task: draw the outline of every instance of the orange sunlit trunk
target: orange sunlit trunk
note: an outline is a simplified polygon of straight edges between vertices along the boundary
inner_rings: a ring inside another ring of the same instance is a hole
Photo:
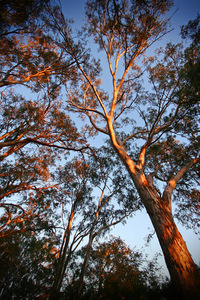
[[[145,206],[153,224],[155,230],[163,252],[165,259],[171,278],[172,282],[181,298],[179,299],[200,299],[199,294],[200,281],[199,278],[199,273],[197,268],[178,229],[177,228],[172,216],[171,209],[166,205],[162,203],[163,199],[162,198],[152,199],[151,200],[144,194],[142,198]],[[153,203],[148,203],[151,201]],[[145,193],[148,194],[148,191]]]
[[[155,230],[165,258],[166,264],[168,268],[171,278],[172,282],[176,289],[181,299],[186,299],[191,300],[200,299],[200,281],[198,269],[193,261],[191,256],[183,239],[175,224],[172,214],[171,209],[171,202],[165,202],[163,198],[158,195],[156,189],[149,186],[147,181],[142,180],[140,179],[145,177],[144,173],[136,171],[136,173],[131,175],[135,184],[141,199],[144,205],[151,220]]]
[[[197,267],[194,262],[181,235],[176,226],[172,215],[171,206],[171,196],[165,194],[161,197],[154,186],[148,181],[143,171],[144,162],[142,162],[138,165],[135,164],[127,153],[124,147],[116,142],[112,139],[114,148],[129,173],[151,220],[161,246],[170,275],[173,284],[176,289],[180,299],[191,300],[200,300],[200,276]]]

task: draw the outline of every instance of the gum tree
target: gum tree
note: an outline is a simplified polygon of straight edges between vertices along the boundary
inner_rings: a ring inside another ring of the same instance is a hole
[[[197,185],[199,160],[198,145],[199,119],[198,121],[199,102],[191,101],[194,95],[188,95],[187,82],[183,75],[185,70],[184,53],[176,46],[168,45],[164,54],[161,54],[161,61],[156,63],[145,56],[147,50],[152,44],[167,32],[167,22],[164,18],[172,3],[168,1],[120,1],[110,0],[98,1],[87,1],[86,10],[87,23],[83,31],[94,41],[102,53],[101,60],[104,64],[105,75],[101,77],[100,61],[90,60],[89,53],[87,63],[81,63],[78,59],[78,55],[84,51],[84,45],[73,40],[70,30],[63,26],[57,27],[62,40],[63,50],[66,46],[70,54],[76,62],[79,81],[68,81],[66,85],[68,104],[68,109],[88,118],[89,122],[86,126],[90,133],[101,133],[110,139],[110,145],[115,151],[125,167],[152,222],[159,240],[172,281],[181,297],[187,299],[198,299],[200,282],[198,270],[175,223],[172,212],[171,201],[179,196],[180,203],[183,197],[194,199],[198,193]],[[147,68],[149,73],[148,77],[152,87],[149,92],[145,91],[139,79]],[[107,94],[103,89],[102,80],[106,80],[106,84],[109,88]],[[190,188],[191,193],[187,194],[186,189],[187,184]],[[190,116],[196,111],[194,119]]]
[[[62,289],[66,286],[67,278],[71,281],[72,273],[77,271],[69,267],[70,262],[75,258],[77,249],[81,246],[82,242],[88,240],[83,264],[81,268],[80,277],[77,285],[75,298],[79,299],[81,295],[83,282],[89,259],[92,246],[95,239],[105,235],[109,231],[112,226],[116,226],[117,224],[126,222],[126,219],[141,207],[138,198],[134,203],[131,201],[133,197],[136,197],[135,193],[130,186],[130,180],[121,175],[119,182],[115,175],[117,165],[113,163],[117,158],[111,158],[106,155],[107,151],[104,146],[104,151],[97,156],[81,157],[77,157],[66,163],[65,167],[60,166],[56,177],[59,187],[60,192],[57,197],[62,201],[63,209],[62,219],[65,224],[64,229],[63,236],[59,251],[59,257],[56,265],[55,272],[54,282],[49,299],[58,299]],[[118,171],[121,165],[117,166]],[[110,166],[112,162],[113,167]],[[124,198],[127,200],[122,200]]]
[[[56,188],[50,169],[54,166],[59,159],[62,151],[67,156],[71,150],[81,152],[87,148],[84,138],[80,136],[75,125],[70,118],[64,111],[59,97],[61,81],[69,75],[73,75],[72,61],[67,59],[67,55],[63,55],[55,41],[51,38],[52,31],[48,24],[48,11],[56,9],[58,7],[50,1],[33,0],[20,2],[14,1],[3,1],[0,16],[0,34],[1,38],[0,45],[1,52],[0,65],[0,86],[1,90],[0,127],[0,194],[1,220],[0,235],[5,235],[17,228],[22,231],[26,229],[21,225],[32,218],[31,214],[37,210],[32,206],[31,193],[36,194],[39,200],[42,193],[48,193],[51,188]],[[64,78],[63,71],[66,74]]]

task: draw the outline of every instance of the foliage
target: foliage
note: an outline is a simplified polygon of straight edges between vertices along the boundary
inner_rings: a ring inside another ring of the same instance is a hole
[[[2,255],[0,279],[3,287],[0,297],[37,298],[46,297],[50,292],[50,285],[57,283],[57,293],[62,285],[67,297],[74,293],[81,271],[80,258],[84,258],[95,237],[101,237],[107,233],[112,225],[122,222],[135,211],[145,206],[153,222],[171,270],[175,269],[174,262],[169,253],[173,254],[168,241],[173,241],[176,230],[171,209],[171,200],[175,201],[177,218],[184,224],[198,231],[199,207],[199,80],[199,17],[182,28],[182,36],[193,40],[189,46],[167,44],[166,48],[157,51],[157,59],[145,58],[145,53],[151,45],[168,32],[168,20],[162,18],[172,5],[171,1],[145,1],[93,0],[86,3],[87,25],[75,36],[69,22],[62,13],[59,6],[49,1],[32,0],[20,1],[2,1],[0,41],[1,56],[0,63],[1,113],[0,137],[1,187],[0,191]],[[108,298],[150,297],[153,292],[155,299],[160,296],[160,287],[155,276],[155,265],[151,262],[145,271],[140,269],[143,259],[140,253],[135,253],[118,238],[94,247],[86,274],[84,297],[94,296]],[[90,147],[88,140],[99,133],[107,137],[98,148]],[[99,49],[101,56],[93,58],[88,45],[92,38]],[[107,91],[102,79],[104,70],[109,75],[112,89]],[[81,123],[71,121],[76,112],[84,123],[80,131],[75,127]],[[85,250],[75,252],[80,244],[89,235],[89,243]],[[142,80],[146,71],[151,87],[146,91]],[[174,233],[165,244],[163,240],[170,229]],[[108,69],[103,69],[101,62],[108,62]],[[9,269],[5,268],[8,260]]]
[[[61,286],[63,278],[72,272],[71,268],[68,265],[70,260],[74,257],[76,248],[88,237],[88,257],[93,241],[96,237],[103,237],[109,231],[111,227],[121,222],[125,223],[127,218],[131,216],[141,206],[137,202],[134,204],[129,200],[136,196],[134,190],[131,189],[129,181],[126,179],[127,185],[118,183],[118,179],[116,175],[116,167],[110,167],[111,161],[115,161],[115,157],[110,158],[105,155],[106,147],[104,152],[97,157],[93,156],[85,157],[77,157],[68,162],[63,166],[59,167],[56,178],[61,192],[62,202],[62,218],[65,230],[63,235],[63,239],[59,253],[59,259],[56,268],[56,278],[54,285],[53,293],[57,293]],[[126,196],[126,201],[121,201],[120,194]],[[63,286],[67,285],[63,280]],[[118,170],[122,167],[119,164]],[[51,295],[52,299],[56,296]],[[117,198],[118,204],[115,203]],[[115,179],[117,178],[117,183]]]
[[[1,165],[0,179],[1,183],[0,197],[1,217],[2,265],[1,281],[3,286],[2,297],[7,298],[12,296],[34,298],[41,297],[47,293],[52,284],[56,246],[60,238],[58,229],[56,234],[56,228],[62,227],[62,221],[59,211],[63,195],[58,193],[58,186],[55,181],[53,171],[64,153],[66,158],[71,150],[81,151],[87,148],[84,137],[80,137],[74,124],[68,115],[64,112],[62,103],[59,96],[60,91],[61,75],[63,81],[67,70],[70,75],[70,62],[63,58],[56,41],[51,38],[52,31],[48,24],[49,12],[57,8],[51,1],[32,1],[3,1],[0,19],[1,25],[1,54],[0,85],[2,89],[1,96],[1,124],[0,128],[1,136],[1,153],[0,157]],[[6,259],[10,256],[9,270],[5,269]],[[5,248],[11,247],[10,252]]]
[[[85,278],[84,290],[81,299],[137,299],[152,299],[159,299],[167,293],[162,291],[162,287],[166,282],[160,274],[158,279],[159,267],[157,261],[157,257],[146,265],[146,260],[143,256],[142,253],[131,249],[119,238],[113,237],[103,243],[99,242],[95,242],[92,248],[91,254]],[[72,269],[76,270],[73,275],[72,279],[65,292],[62,293],[66,300],[72,298],[76,288],[76,281],[79,276],[79,264],[77,264],[85,254],[85,247],[77,252],[77,257],[73,259],[70,265]]]
[[[0,299],[13,299],[13,297],[20,299],[41,299],[47,297],[50,288],[52,284],[52,269],[56,257],[57,247],[56,249],[57,243],[56,238],[52,231],[44,233],[46,237],[37,235],[34,231],[30,231],[23,234],[15,233],[11,235],[1,238],[0,280],[1,288]]]
[[[1,166],[0,179],[1,183],[0,196],[1,201],[0,206],[2,211],[1,226],[4,235],[8,224],[10,233],[16,227],[25,230],[24,221],[36,219],[38,213],[47,206],[41,199],[51,191],[53,196],[56,187],[52,169],[59,160],[61,153],[69,154],[70,150],[81,151],[87,148],[84,137],[79,134],[69,115],[64,112],[62,103],[59,96],[60,90],[60,81],[58,77],[66,68],[56,44],[46,33],[51,31],[47,24],[48,12],[56,8],[48,1],[28,1],[22,11],[26,10],[23,20],[21,13],[22,4],[15,1],[4,1],[1,13],[1,21],[4,25],[2,34],[1,45],[1,104],[0,147],[1,151],[0,158]],[[46,213],[41,213],[40,221]]]
[[[105,92],[102,81],[99,64],[94,64],[94,60],[88,56],[87,62],[80,62],[77,57],[77,48],[80,42],[72,38],[72,33],[69,29],[64,32],[59,26],[57,28],[65,44],[69,46],[71,56],[75,61],[79,75],[76,79],[69,80],[66,85],[68,109],[88,118],[83,129],[89,133],[102,133],[110,139],[110,145],[115,151],[126,168],[155,228],[158,237],[173,281],[182,296],[188,299],[192,296],[198,297],[200,280],[197,269],[179,232],[173,219],[172,206],[172,201],[178,199],[180,206],[182,197],[186,197],[190,200],[187,193],[188,188],[192,197],[199,194],[198,184],[199,150],[199,104],[198,97],[199,93],[197,83],[191,84],[190,68],[185,61],[187,51],[182,50],[179,45],[167,45],[166,49],[157,52],[159,59],[142,59],[149,46],[167,32],[166,22],[162,18],[169,8],[171,3],[167,1],[113,1],[88,1],[86,7],[87,23],[81,35],[84,39],[92,36],[95,44],[99,46],[99,50],[107,61],[107,78],[109,73],[112,91]],[[151,87],[148,92],[143,88],[141,79],[146,69]],[[197,220],[191,205],[187,205],[189,217],[181,220],[188,220],[194,218],[190,225],[194,226]],[[195,68],[199,57],[197,48],[191,47],[192,58]],[[186,280],[190,276],[190,288]],[[180,251],[184,251],[186,255],[180,256]],[[175,259],[178,267],[173,266]],[[185,216],[186,211],[180,210]],[[194,200],[193,208],[197,205]],[[188,270],[187,264],[191,266]]]
[[[7,35],[15,33],[15,34],[20,32],[24,30],[28,31],[28,28],[30,31],[30,26],[34,24],[39,21],[38,15],[41,19],[41,17],[44,12],[45,6],[47,6],[50,1],[48,0],[43,1],[37,0],[20,1],[14,0],[8,1],[4,0],[2,1],[1,2],[1,13],[0,18],[1,16],[0,22],[1,26],[1,34],[3,35]]]

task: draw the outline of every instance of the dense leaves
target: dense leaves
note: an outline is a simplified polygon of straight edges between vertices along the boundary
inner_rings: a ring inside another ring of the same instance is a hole
[[[167,282],[160,272],[156,256],[154,260],[147,262],[146,259],[142,254],[143,253],[130,249],[120,238],[112,237],[103,243],[99,242],[95,242],[92,248],[88,266],[85,276],[85,282],[83,292],[81,299],[134,299],[152,299],[160,299],[162,295],[167,297],[167,293],[169,293],[169,298],[174,299],[169,287],[164,290],[164,286]],[[76,261],[81,261],[85,254],[85,247],[78,251],[77,252],[76,257],[70,263],[71,271],[66,279],[71,282],[63,293],[63,298],[68,299],[72,298],[77,288],[77,280],[79,277],[80,269],[80,262],[78,265]],[[69,279],[73,277],[73,281]]]
[[[0,26],[2,33],[0,34],[5,35],[16,33],[18,33],[23,30],[27,30],[28,32],[28,27],[30,30],[30,26],[34,23],[39,21],[39,17],[41,17],[44,12],[45,7],[47,6],[50,1],[48,0],[43,1],[37,0],[18,1],[14,0],[9,1],[3,0],[1,2],[1,13]]]
[[[15,298],[20,299],[39,299],[46,298],[49,292],[49,290],[52,284],[52,268],[56,257],[57,249],[56,250],[57,243],[55,235],[51,234],[43,238],[32,232],[29,232],[25,234],[19,234],[15,233],[1,239],[0,272],[0,284],[1,286],[0,299],[11,299]]]
[[[58,5],[49,1],[29,0],[19,1],[3,1],[0,16],[1,34],[0,85],[1,89],[0,128],[0,161],[1,165],[0,180],[0,201],[1,270],[0,279],[2,287],[1,298],[38,299],[49,297],[56,300],[60,296],[79,299],[83,284],[83,297],[110,299],[150,298],[159,299],[162,293],[155,272],[154,264],[150,263],[146,269],[142,268],[143,258],[139,252],[133,252],[119,238],[93,246],[93,242],[106,234],[112,226],[125,221],[144,205],[152,221],[161,244],[173,281],[180,293],[188,299],[198,285],[193,285],[198,273],[173,220],[171,201],[175,202],[175,215],[186,226],[198,231],[199,209],[199,110],[199,16],[181,29],[183,38],[190,38],[192,42],[186,46],[169,44],[157,51],[156,58],[144,58],[146,50],[168,31],[168,20],[162,19],[172,5],[171,1],[143,1],[93,0],[86,3],[87,22],[82,31],[75,34]],[[95,58],[87,45],[93,41],[99,48],[99,56],[94,50]],[[106,140],[100,138],[93,148],[91,138],[95,138],[98,133],[103,134]],[[151,86],[146,92],[142,79],[146,79],[146,73]],[[193,278],[188,292],[183,278]],[[182,245],[180,250],[187,254],[181,257],[177,245]],[[80,243],[88,243],[79,252]],[[183,258],[187,258],[187,262],[178,262]],[[106,84],[103,80],[106,71]],[[73,117],[75,112],[79,118]]]

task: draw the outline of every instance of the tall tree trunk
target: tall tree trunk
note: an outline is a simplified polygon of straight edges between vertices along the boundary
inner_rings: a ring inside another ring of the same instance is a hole
[[[91,230],[89,237],[89,241],[87,247],[84,261],[82,267],[81,272],[78,283],[78,287],[75,295],[74,300],[79,300],[81,295],[83,284],[84,277],[85,273],[88,263],[92,246],[92,244],[94,237],[93,233],[94,229],[95,222]]]
[[[149,188],[145,187],[147,188],[141,189],[140,187],[140,196],[150,217],[155,230],[163,252],[165,259],[171,278],[173,284],[176,288],[179,295],[180,295],[180,299],[200,299],[200,281],[198,269],[193,261],[191,256],[183,239],[180,233],[177,228],[172,215],[171,209],[171,205],[168,203],[164,203],[164,199],[156,195],[156,191],[155,193],[149,192]]]
[[[194,300],[200,299],[200,276],[197,267],[193,261],[191,256],[183,239],[175,224],[172,214],[171,205],[171,195],[169,198],[166,192],[162,197],[158,195],[157,191],[153,185],[152,182],[148,181],[143,171],[143,164],[139,163],[137,167],[133,161],[127,153],[124,147],[116,139],[111,136],[114,148],[128,171],[136,188],[145,207],[154,227],[165,258],[166,263],[171,277],[172,282],[176,289],[181,299]]]
[[[60,250],[60,254],[56,271],[56,273],[52,289],[51,294],[50,292],[49,300],[58,300],[59,298],[60,290],[62,283],[64,275],[67,265],[69,258],[69,256],[67,260],[66,261],[66,257],[69,243],[71,231],[71,228],[74,216],[74,212],[75,204],[73,208],[72,208],[68,223],[68,226],[66,230],[63,238],[63,242]]]

